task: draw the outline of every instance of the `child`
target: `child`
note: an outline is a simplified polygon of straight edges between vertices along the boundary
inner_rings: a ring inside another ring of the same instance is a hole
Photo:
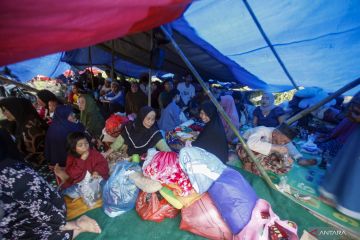
[[[109,176],[109,169],[108,164],[104,157],[97,151],[89,147],[89,143],[87,139],[85,134],[81,132],[74,132],[69,135],[67,140],[68,142],[68,155],[65,170],[58,166],[58,163],[55,167],[55,173],[63,182],[62,189],[64,189],[63,194],[68,196],[72,198],[76,198],[80,197],[78,189],[78,183],[82,181],[86,175],[87,171],[91,174],[92,178],[96,179],[101,177],[105,180],[107,180]]]

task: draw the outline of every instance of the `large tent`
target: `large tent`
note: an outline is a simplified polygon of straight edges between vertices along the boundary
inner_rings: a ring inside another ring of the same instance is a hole
[[[83,51],[84,57],[90,45],[93,52],[99,49],[107,53],[107,66],[111,50],[121,60],[148,67],[149,55],[142,57],[144,53],[133,51],[135,55],[128,55],[120,45],[124,42],[136,42],[135,36],[142,36],[142,46],[150,46],[149,41],[145,40],[149,30],[169,22],[171,31],[179,45],[205,78],[218,78],[218,80],[236,80],[256,88],[265,88],[269,85],[275,86],[280,90],[292,88],[289,78],[290,74],[298,86],[318,86],[332,92],[360,76],[359,62],[360,44],[360,1],[282,1],[276,0],[264,1],[213,0],[195,1],[189,6],[190,0],[141,0],[89,1],[79,0],[51,1],[40,0],[8,1],[0,3],[0,65],[7,65],[15,62],[58,52],[71,51]],[[213,69],[222,75],[208,74],[206,67],[212,67],[203,59],[204,53],[214,57],[215,64],[220,63],[220,69]],[[187,69],[179,65],[180,61],[176,55],[167,55],[177,59],[174,64],[165,61],[164,67],[170,71],[183,73]],[[199,47],[209,43],[213,46],[194,50],[189,43],[196,43]],[[260,35],[259,26],[253,22],[257,20],[264,30]],[[63,61],[70,56],[60,54]],[[284,66],[289,72],[288,77],[284,73]],[[359,86],[351,91],[352,94],[359,90]],[[274,49],[280,57],[274,58]],[[264,39],[264,35],[269,39],[268,43]],[[279,59],[284,63],[282,68]]]

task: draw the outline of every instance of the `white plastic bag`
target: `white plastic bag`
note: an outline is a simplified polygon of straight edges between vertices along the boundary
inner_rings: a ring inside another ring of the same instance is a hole
[[[101,177],[97,178],[92,178],[91,174],[87,171],[87,172],[83,180],[79,183],[80,195],[83,199],[87,206],[91,208],[95,205],[96,201],[101,197],[101,190],[100,183],[103,179]]]

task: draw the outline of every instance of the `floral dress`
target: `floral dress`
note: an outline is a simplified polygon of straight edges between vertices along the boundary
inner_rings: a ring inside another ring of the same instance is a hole
[[[53,239],[72,239],[73,231],[61,231],[60,227],[66,224],[66,209],[64,201],[56,191],[42,178],[33,170],[23,163],[12,160],[0,161],[0,198],[4,215],[0,222],[0,239]]]

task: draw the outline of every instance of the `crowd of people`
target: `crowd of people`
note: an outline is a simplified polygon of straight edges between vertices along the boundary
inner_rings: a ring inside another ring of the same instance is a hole
[[[105,79],[100,76],[90,76],[88,71],[74,83],[69,83],[70,89],[66,96],[56,96],[48,90],[42,90],[37,93],[37,103],[33,104],[28,100],[23,98],[10,97],[0,100],[0,107],[6,119],[1,121],[0,138],[2,147],[0,153],[1,204],[4,211],[0,226],[0,234],[6,239],[24,238],[41,239],[71,239],[83,232],[101,232],[97,223],[91,218],[84,216],[75,221],[65,222],[66,210],[62,196],[79,197],[78,186],[88,171],[93,178],[100,178],[105,182],[109,177],[108,156],[115,152],[122,151],[129,156],[146,154],[148,149],[155,148],[164,152],[172,151],[164,136],[189,119],[195,119],[202,122],[203,128],[195,140],[187,145],[201,148],[213,154],[225,163],[229,160],[229,148],[235,148],[238,156],[246,170],[259,175],[259,171],[242,146],[237,144],[238,140],[230,125],[218,112],[205,93],[193,80],[190,74],[177,84],[172,80],[167,80],[160,84],[154,83],[148,88],[149,75],[141,76],[140,83]],[[243,135],[249,147],[260,160],[261,165],[268,171],[281,175],[290,171],[294,163],[303,166],[319,164],[316,159],[306,158],[291,142],[298,134],[297,129],[301,128],[301,122],[296,126],[289,127],[283,122],[296,111],[290,108],[285,109],[275,105],[274,94],[266,92],[262,94],[259,107],[251,104],[242,92],[231,92],[213,89],[216,97],[236,129],[240,130],[245,126],[251,127]],[[335,204],[339,210],[360,220],[360,209],[355,199],[359,199],[360,191],[356,188],[357,170],[360,170],[360,153],[356,143],[360,142],[360,94],[357,94],[349,106],[342,107],[346,110],[343,118],[338,120],[339,125],[327,135],[319,135],[318,144],[325,151],[331,149],[333,158],[326,163],[330,167],[320,189],[324,197]],[[105,124],[105,120],[116,114],[127,119],[119,125],[108,145],[103,144]],[[58,178],[60,193],[52,187],[39,175],[38,170],[45,167]],[[147,106],[147,93],[151,93],[151,106]]]

